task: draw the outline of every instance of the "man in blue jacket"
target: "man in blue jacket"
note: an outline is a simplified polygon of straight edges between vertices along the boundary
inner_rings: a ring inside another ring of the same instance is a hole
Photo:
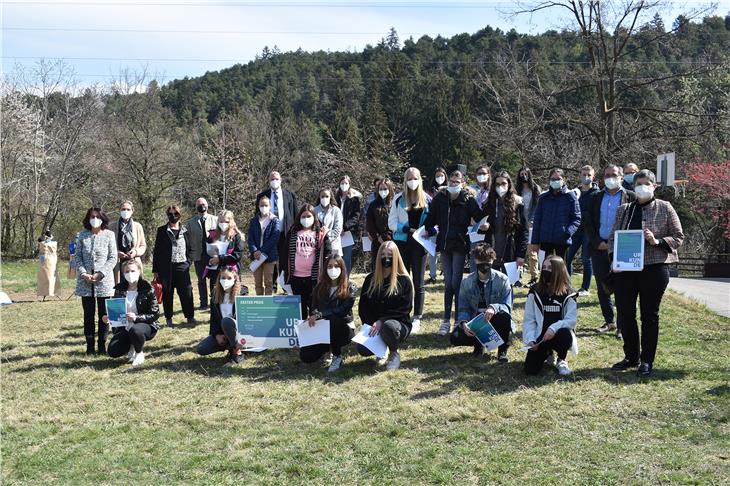
[[[510,333],[514,331],[511,314],[512,306],[512,290],[509,279],[506,275],[492,268],[497,253],[487,244],[482,242],[477,244],[473,250],[477,271],[470,274],[464,279],[459,291],[457,324],[450,336],[450,341],[453,346],[474,346],[474,356],[483,355],[484,347],[465,324],[482,312],[486,319],[491,323],[504,342],[498,349],[498,360],[503,363],[508,361],[507,352],[509,345]]]
[[[572,237],[579,228],[581,221],[581,212],[578,198],[574,192],[568,190],[565,184],[564,170],[554,167],[550,172],[550,189],[544,193],[540,195],[534,217],[531,245],[531,251],[544,250],[546,255],[555,254],[565,259],[567,250],[572,242]]]

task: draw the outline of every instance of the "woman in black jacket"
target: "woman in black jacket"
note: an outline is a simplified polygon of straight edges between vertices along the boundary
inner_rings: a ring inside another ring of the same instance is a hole
[[[516,195],[510,176],[505,170],[496,174],[493,180],[485,209],[488,229],[484,240],[496,251],[496,259],[493,264],[494,268],[505,273],[505,262],[516,262],[518,267],[523,265],[527,246],[528,227],[525,220],[521,197]]]
[[[124,261],[121,268],[122,279],[115,287],[114,298],[122,298],[126,299],[127,320],[128,324],[125,328],[120,327],[112,328],[113,335],[108,347],[108,356],[115,358],[126,354],[133,367],[141,365],[145,359],[143,348],[146,342],[154,338],[159,328],[159,308],[157,300],[151,285],[141,277],[141,266],[135,259]],[[108,318],[105,314],[103,320],[108,323]]]
[[[223,351],[227,351],[225,366],[235,365],[243,361],[243,356],[238,338],[238,331],[236,319],[235,297],[240,294],[241,285],[238,272],[229,267],[225,267],[219,271],[212,297],[212,304],[210,308],[210,326],[209,335],[197,345],[196,351],[199,355],[204,356]]]
[[[343,359],[341,355],[341,348],[349,344],[354,335],[354,322],[352,312],[357,290],[356,285],[349,280],[344,260],[338,256],[328,256],[318,283],[312,294],[312,309],[307,323],[313,327],[318,319],[329,320],[330,330],[330,344],[319,344],[302,347],[300,351],[300,359],[306,363],[313,363],[322,357],[326,352],[331,351],[332,359],[328,372],[334,372],[343,366]]]
[[[359,313],[362,323],[371,325],[370,336],[380,335],[389,349],[389,354],[386,369],[391,370],[399,369],[400,364],[399,345],[407,338],[411,331],[411,323],[410,314],[413,306],[414,288],[396,244],[390,240],[380,246],[376,260],[375,271],[367,275],[364,281],[359,302]],[[374,354],[367,348],[358,344],[358,353],[363,356],[370,356]]]
[[[387,177],[378,183],[374,201],[369,205],[366,217],[366,230],[371,240],[371,268],[373,268],[380,245],[386,241],[392,240],[392,233],[389,227],[388,221],[391,204],[395,195],[393,183]]]
[[[345,262],[348,275],[351,273],[353,262],[353,251],[360,234],[360,224],[362,201],[363,197],[360,192],[351,187],[349,176],[345,175],[340,182],[339,189],[335,194],[335,198],[337,205],[341,208],[343,220],[343,226],[342,233],[350,232],[352,236],[354,244],[350,246],[342,246],[343,258]]]

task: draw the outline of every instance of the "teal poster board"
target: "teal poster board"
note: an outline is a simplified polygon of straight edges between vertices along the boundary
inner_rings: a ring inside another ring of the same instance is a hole
[[[295,327],[301,319],[301,297],[297,295],[277,295],[275,296],[239,296],[235,298],[237,324],[240,341],[244,348],[289,348],[299,346]]]
[[[644,246],[645,240],[643,230],[617,230],[614,235],[614,243],[612,269],[615,271],[639,271],[643,270],[644,262]]]
[[[467,323],[467,325],[484,347],[490,350],[493,350],[505,343],[490,322],[486,320],[483,313],[479,313],[476,317]]]

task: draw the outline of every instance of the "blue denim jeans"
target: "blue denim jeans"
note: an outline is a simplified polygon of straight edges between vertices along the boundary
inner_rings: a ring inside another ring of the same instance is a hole
[[[593,274],[592,267],[592,263],[590,255],[590,246],[589,239],[582,230],[573,235],[572,239],[572,243],[568,250],[566,258],[566,265],[571,276],[573,272],[572,263],[580,247],[581,251],[581,257],[583,265],[583,275],[581,287],[582,290],[587,290],[590,288],[591,280]]]
[[[444,314],[443,321],[451,320],[452,310],[452,303],[453,301],[455,314],[458,315],[458,297],[463,275],[466,255],[462,253],[442,251],[441,254],[442,267],[444,275],[445,286],[444,297]]]
[[[345,263],[348,275],[351,274],[352,269],[352,265],[353,253],[354,245],[352,246],[342,247],[343,256],[342,256]]]

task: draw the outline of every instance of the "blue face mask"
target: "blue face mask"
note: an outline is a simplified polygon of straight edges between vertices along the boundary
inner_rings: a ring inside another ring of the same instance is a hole
[[[629,184],[633,184],[635,176],[635,174],[633,173],[631,174],[627,174],[624,176],[624,180]]]

